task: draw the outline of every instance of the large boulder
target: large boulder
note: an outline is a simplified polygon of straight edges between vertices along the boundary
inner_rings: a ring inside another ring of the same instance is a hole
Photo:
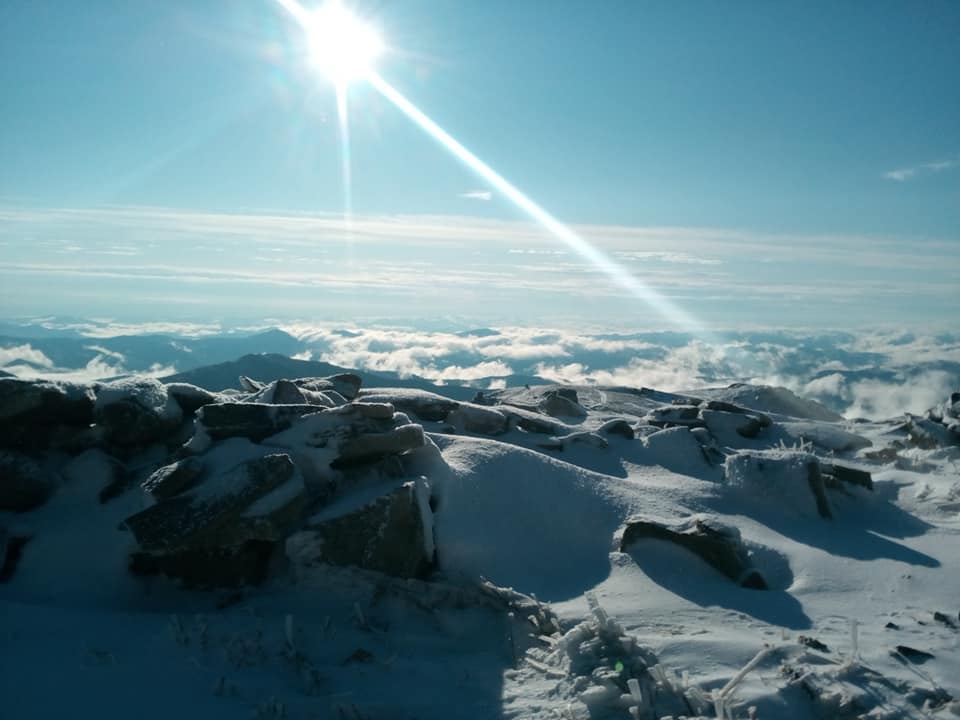
[[[341,447],[337,458],[332,464],[333,468],[351,464],[376,461],[390,455],[396,455],[415,449],[424,445],[424,436],[422,426],[414,424],[406,424],[395,428],[387,432],[362,434],[346,441]]]
[[[377,389],[361,391],[360,396],[364,402],[389,404],[402,412],[412,414],[421,420],[430,421],[442,421],[447,419],[448,415],[459,407],[460,403],[438,394],[423,390],[400,388],[377,388]]]
[[[643,539],[664,540],[678,545],[697,555],[712,567],[741,586],[753,589],[767,589],[767,583],[749,561],[749,554],[742,542],[739,531],[735,528],[703,515],[698,515],[674,522],[640,516],[630,517],[620,535],[619,550],[624,553],[635,543]]]
[[[289,455],[276,453],[243,462],[231,469],[210,478],[192,491],[177,495],[128,517],[123,523],[133,534],[141,550],[148,552],[160,552],[185,548],[216,547],[235,544],[249,538],[239,537],[235,527],[243,523],[238,522],[248,508],[261,498],[299,475]]]
[[[175,382],[165,383],[168,394],[175,399],[185,414],[192,415],[203,406],[217,402],[221,397],[217,394],[189,383]]]
[[[175,398],[168,393],[166,386],[153,378],[133,378],[115,381],[102,385],[97,389],[94,416],[95,422],[103,428],[106,441],[121,448],[135,448],[166,440],[179,429],[184,414]]]
[[[430,490],[424,478],[408,481],[383,494],[370,497],[348,498],[311,519],[305,529],[290,536],[286,542],[286,551],[295,571],[319,564],[351,565],[397,577],[423,578],[431,571],[434,558],[432,511],[429,504]]]
[[[508,430],[508,419],[506,415],[496,408],[472,403],[461,403],[459,407],[449,413],[446,419],[456,430],[492,436],[502,434]]]
[[[752,504],[766,504],[781,510],[809,515],[815,514],[828,519],[833,515],[819,461],[813,454],[790,450],[767,450],[763,451],[743,451],[727,456],[724,469],[726,482],[731,489],[741,494],[746,501]]]
[[[165,500],[127,519],[125,524],[134,534],[140,549],[130,556],[130,570],[137,574],[165,574],[180,580],[189,587],[221,587],[260,583],[266,578],[270,562],[276,548],[301,522],[306,502],[306,490],[301,476],[288,455],[274,454],[246,461],[226,472],[210,478],[195,489]]]
[[[538,405],[539,409],[550,416],[557,417],[584,418],[588,412],[579,404],[576,391],[559,389],[548,391]]]
[[[29,457],[19,452],[10,450],[0,450],[0,510],[8,510],[16,512],[28,511],[46,502],[53,493],[56,487],[55,479],[44,469]]]
[[[84,425],[93,421],[94,393],[90,387],[76,384],[12,378],[0,378],[0,423],[13,422],[41,425],[74,424]]]
[[[197,419],[208,437],[215,440],[230,437],[245,437],[256,442],[287,429],[298,419],[305,415],[318,412],[318,408],[310,405],[274,405],[259,403],[222,402],[205,406],[198,411]]]

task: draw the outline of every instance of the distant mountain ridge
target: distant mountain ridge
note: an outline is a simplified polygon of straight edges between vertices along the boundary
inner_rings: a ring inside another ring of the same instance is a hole
[[[328,376],[348,372],[361,376],[363,387],[389,387],[418,389],[441,393],[455,400],[468,400],[476,394],[476,388],[457,385],[438,385],[421,377],[401,377],[393,373],[377,373],[340,367],[325,362],[300,360],[274,353],[248,354],[235,360],[197,368],[160,378],[164,383],[179,382],[188,383],[214,392],[229,389],[240,389],[239,377],[243,375],[265,382],[281,379]]]

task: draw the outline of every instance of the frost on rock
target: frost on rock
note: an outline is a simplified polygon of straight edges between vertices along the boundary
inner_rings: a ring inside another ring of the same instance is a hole
[[[725,464],[725,476],[727,485],[752,503],[772,506],[778,509],[790,509],[805,515],[818,515],[825,518],[832,518],[832,512],[818,458],[813,454],[801,451],[771,449],[763,451],[741,451],[727,457]]]

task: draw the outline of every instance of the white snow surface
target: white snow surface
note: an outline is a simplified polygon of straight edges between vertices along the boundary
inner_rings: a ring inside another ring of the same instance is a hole
[[[429,442],[405,458],[423,513],[431,518],[441,583],[470,587],[482,577],[548,602],[566,633],[598,614],[588,607],[588,592],[632,641],[654,653],[670,682],[723,696],[729,716],[792,719],[840,717],[828,692],[856,699],[869,718],[951,718],[960,713],[957,702],[923,703],[923,693],[960,697],[960,472],[955,450],[909,450],[897,461],[867,460],[863,452],[889,446],[896,437],[894,423],[841,424],[839,417],[785,390],[744,386],[708,395],[768,413],[777,421],[751,441],[724,429],[726,465],[710,463],[696,434],[682,427],[640,434],[635,440],[609,435],[607,448],[582,443],[551,451],[538,446],[547,436],[512,428],[496,437],[446,433],[443,423],[423,423]],[[487,606],[437,601],[429,584],[379,580],[359,571],[335,570],[296,579],[280,571],[268,584],[239,594],[185,591],[163,578],[134,578],[125,567],[135,542],[117,525],[148,502],[136,489],[100,505],[100,459],[50,456],[45,463],[61,476],[61,487],[48,503],[29,513],[0,512],[0,525],[10,537],[29,537],[16,570],[0,587],[0,717],[11,720],[75,717],[202,718],[629,718],[631,702],[589,687],[573,676],[560,635],[532,640],[529,626]],[[742,589],[683,548],[658,540],[641,540],[619,553],[615,535],[632,514],[681,524],[698,512],[738,531],[770,590]],[[875,490],[831,491],[832,521],[818,517],[803,465],[815,457],[871,469]],[[328,419],[313,419],[260,445],[244,440],[222,441],[205,458],[205,464],[225,468],[250,458],[318,441],[331,431]],[[622,412],[597,404],[577,427],[592,429]],[[820,705],[789,679],[800,676],[829,690]],[[905,659],[895,648],[907,645],[934,656],[919,664]],[[320,443],[313,447],[318,471],[327,472],[330,451]],[[262,502],[266,504],[299,487],[299,477]],[[800,645],[801,634],[827,645],[825,652]],[[801,431],[814,445],[782,446]],[[126,465],[145,476],[151,468],[134,458]],[[133,389],[112,383],[111,398]],[[867,442],[838,443],[849,434]]]

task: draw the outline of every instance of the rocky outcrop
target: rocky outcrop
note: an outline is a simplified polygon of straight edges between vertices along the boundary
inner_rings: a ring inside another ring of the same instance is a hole
[[[381,572],[395,577],[416,578],[424,577],[433,566],[432,513],[429,504],[430,489],[422,478],[404,483],[387,493],[378,495],[359,505],[355,503],[333,508],[310,521],[303,530],[292,535],[286,542],[286,553],[294,568],[308,568],[319,563],[350,565]]]
[[[256,442],[287,429],[299,418],[318,411],[317,407],[309,405],[276,405],[260,403],[222,402],[205,406],[197,413],[197,422],[209,438],[216,440],[231,437],[245,437]]]
[[[56,486],[55,479],[35,461],[20,452],[8,450],[0,450],[0,510],[22,512],[30,510],[46,502],[53,493]]]
[[[541,411],[551,416],[560,418],[564,417],[581,419],[587,416],[587,411],[579,404],[577,394],[575,390],[563,388],[546,392],[538,405]]]
[[[254,538],[244,537],[246,531],[237,528],[243,524],[237,522],[248,508],[266,494],[295,478],[297,470],[289,455],[276,453],[244,462],[208,480],[194,491],[170,498],[131,516],[124,521],[124,526],[132,532],[142,551],[154,552],[185,548],[230,545]]]
[[[150,377],[116,381],[100,386],[97,391],[94,413],[94,421],[103,428],[106,442],[124,449],[141,448],[156,442],[164,441],[179,429],[184,414],[177,402],[168,392],[166,386]]]
[[[626,553],[630,546],[642,539],[664,540],[678,545],[695,554],[716,570],[743,587],[754,589],[767,589],[767,583],[749,561],[749,554],[743,544],[738,529],[708,517],[700,515],[672,523],[658,519],[640,516],[630,517],[620,534],[619,550]]]
[[[190,457],[160,468],[150,475],[141,485],[143,490],[157,500],[163,500],[168,499],[190,488],[200,476],[203,470],[203,464],[201,460],[195,457]]]

